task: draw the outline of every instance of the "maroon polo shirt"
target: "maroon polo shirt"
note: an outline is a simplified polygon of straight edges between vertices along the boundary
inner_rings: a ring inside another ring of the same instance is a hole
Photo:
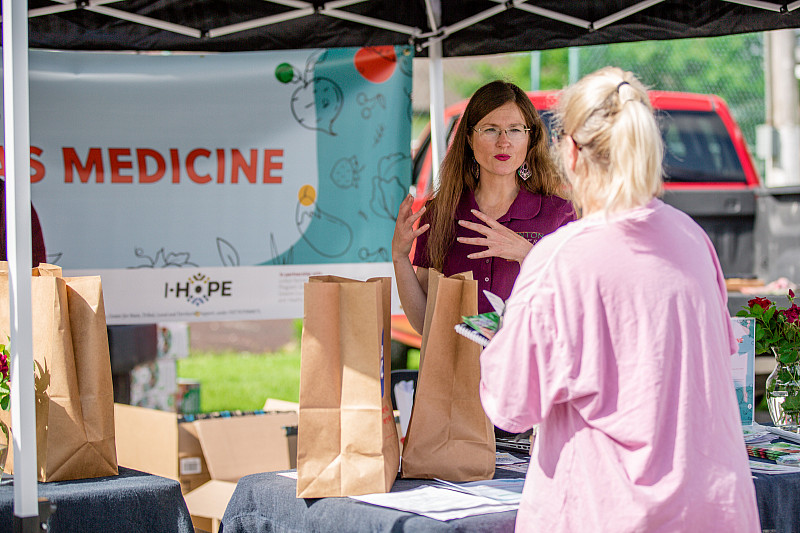
[[[442,272],[447,276],[472,270],[474,280],[478,280],[478,313],[488,312],[494,310],[482,291],[487,290],[506,300],[509,296],[520,270],[520,264],[516,261],[512,261],[497,257],[478,259],[468,259],[466,255],[484,250],[484,247],[460,243],[454,240],[447,255]],[[519,193],[506,213],[498,219],[501,224],[523,236],[530,242],[535,245],[541,237],[554,231],[561,226],[575,219],[575,213],[571,203],[557,196],[545,196],[520,189]],[[470,210],[479,209],[472,191],[464,191],[455,214],[456,237],[483,237],[483,235],[458,225],[457,220],[463,220],[483,224]],[[430,268],[426,253],[429,230],[417,238],[413,264],[425,268]],[[421,225],[428,222],[426,215],[422,215]]]

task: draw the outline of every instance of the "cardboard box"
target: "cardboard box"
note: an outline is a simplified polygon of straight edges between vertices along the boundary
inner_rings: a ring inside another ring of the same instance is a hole
[[[299,414],[299,403],[269,398],[265,402],[263,409],[265,411],[293,411]]]
[[[296,468],[296,430],[298,418],[295,411],[238,414],[226,413],[221,416],[181,417],[173,413],[115,403],[115,423],[118,465],[180,481],[190,513],[197,529],[215,532],[238,479],[245,475],[263,472]]]
[[[213,533],[217,532],[225,510],[236,486],[235,482],[212,480],[184,496],[191,516],[194,527],[198,530]]]

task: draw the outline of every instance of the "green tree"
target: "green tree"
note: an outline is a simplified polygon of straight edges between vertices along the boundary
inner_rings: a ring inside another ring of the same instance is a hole
[[[469,98],[479,87],[492,80],[499,79],[515,83],[524,90],[531,90],[531,54],[526,52],[510,54],[504,57],[479,62],[474,65],[469,73],[461,73],[449,77],[444,81],[450,89],[454,90],[464,98]],[[560,89],[568,84],[568,49],[563,49],[541,51],[540,66],[540,89]]]
[[[633,72],[647,85],[653,89],[717,94],[725,99],[751,146],[755,141],[755,127],[764,121],[764,92],[763,37],[761,33],[719,37],[631,43],[619,43],[582,48],[580,58],[580,71],[582,76],[606,65],[613,65]]]
[[[725,99],[750,145],[755,144],[755,127],[764,121],[764,91],[763,36],[760,32],[720,37],[626,43],[581,47],[579,73],[584,75],[610,64],[633,72],[652,89],[716,94]],[[502,79],[516,83],[524,89],[530,90],[531,66],[530,53],[515,53],[502,58],[492,58],[477,63],[467,72],[449,75],[445,82],[466,99],[479,87],[492,79]],[[540,65],[540,89],[560,89],[568,85],[568,49],[542,50]]]

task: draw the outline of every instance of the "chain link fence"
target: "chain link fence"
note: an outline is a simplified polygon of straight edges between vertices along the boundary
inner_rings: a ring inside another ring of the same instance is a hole
[[[524,89],[561,89],[585,75],[610,64],[634,72],[650,89],[716,94],[726,100],[754,154],[756,126],[765,122],[764,33],[752,33],[723,37],[623,43],[544,51],[464,58],[448,58],[443,61],[445,88],[445,104],[449,105],[470,96],[478,87],[494,79],[504,79],[515,83]],[[428,59],[414,60],[414,107],[416,114],[414,131],[418,132],[427,121],[428,106]]]

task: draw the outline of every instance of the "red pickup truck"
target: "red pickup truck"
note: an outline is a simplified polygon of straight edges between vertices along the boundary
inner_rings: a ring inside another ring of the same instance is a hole
[[[716,247],[726,278],[753,278],[755,270],[754,236],[756,207],[756,191],[762,187],[741,130],[732,117],[724,100],[716,95],[650,91],[650,99],[657,112],[666,150],[664,163],[665,179],[664,201],[686,212],[703,227]],[[428,126],[421,134],[414,154],[412,183],[416,196],[414,210],[419,209],[432,193],[430,131]],[[392,316],[392,355],[394,368],[405,368],[407,347],[420,348],[420,336],[410,325],[403,314]],[[527,93],[549,129],[552,120],[552,112],[559,95],[559,91],[537,91]],[[449,142],[466,105],[466,100],[445,109],[445,125]]]

